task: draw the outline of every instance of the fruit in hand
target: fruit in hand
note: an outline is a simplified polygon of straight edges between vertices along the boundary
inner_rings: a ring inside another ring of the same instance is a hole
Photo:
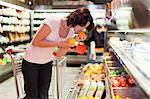
[[[83,41],[86,37],[86,36],[85,32],[78,32],[78,34],[77,38],[79,41]]]
[[[69,43],[71,47],[74,47],[76,44],[76,39],[74,38],[69,38],[67,42],[68,42],[68,45]]]
[[[82,54],[86,53],[87,46],[86,45],[78,44],[76,47],[76,53],[81,54]]]

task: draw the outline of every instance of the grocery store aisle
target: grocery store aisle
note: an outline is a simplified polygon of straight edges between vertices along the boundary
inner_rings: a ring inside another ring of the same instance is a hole
[[[62,77],[62,99],[64,99],[66,95],[69,90],[74,84],[74,80],[77,79],[78,79],[79,73],[78,74],[79,70],[79,67],[64,67],[62,68],[63,70],[63,75],[61,75]],[[0,84],[0,99],[16,99],[16,91],[15,87],[14,78],[12,77],[7,80],[1,83]],[[51,82],[51,87],[49,91],[49,98],[52,99],[57,99],[54,97],[56,90],[54,93],[55,88],[54,90],[54,87],[56,83],[54,79],[55,75],[53,74],[56,72],[53,72],[52,83]],[[54,66],[53,69],[54,71]]]

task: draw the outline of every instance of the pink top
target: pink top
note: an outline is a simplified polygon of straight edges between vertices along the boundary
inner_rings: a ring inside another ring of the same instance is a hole
[[[56,47],[40,47],[32,45],[32,43],[33,39],[30,44],[27,47],[24,57],[25,60],[32,63],[43,64],[47,63],[54,59],[54,54],[53,56],[54,48]],[[66,38],[61,38],[59,35],[59,30],[61,19],[56,19],[48,17],[48,18],[45,19],[43,23],[43,24],[47,24],[52,30],[52,32],[44,39],[48,41],[53,41],[57,42],[62,41],[66,41],[67,39],[72,37],[74,33],[74,29],[72,28],[70,28],[69,32]],[[41,27],[40,25],[39,29]]]

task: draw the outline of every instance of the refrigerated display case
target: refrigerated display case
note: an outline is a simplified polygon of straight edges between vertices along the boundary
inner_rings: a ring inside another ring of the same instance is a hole
[[[147,31],[143,29],[143,32],[142,30],[140,31],[132,30],[132,32],[130,31],[128,32],[127,30],[128,34],[124,34],[125,38],[126,39],[122,40],[121,41],[119,37],[114,37],[110,38],[109,42],[108,42],[110,46],[112,49],[112,51],[122,65],[133,78],[135,80],[136,84],[140,89],[146,96],[145,96],[146,98],[150,97],[150,93],[149,86],[150,81],[149,76],[150,78],[149,71],[150,73],[149,64],[149,55],[148,57],[150,50],[149,52],[148,48],[150,45],[149,40],[150,34],[149,36],[150,31]]]
[[[149,21],[150,17],[144,20],[144,16],[148,17],[148,14],[137,15],[133,10],[137,12],[138,12],[138,8],[142,5],[143,6],[144,1],[140,6],[136,4],[136,7],[132,5],[133,2],[128,1],[130,0],[124,0],[116,1],[118,0],[113,0],[112,5],[112,16],[109,20],[115,19],[116,23],[117,29],[113,30],[107,30],[105,37],[105,51],[109,53],[104,53],[104,59],[106,78],[105,80],[106,84],[106,94],[107,98],[114,99],[122,99],[120,98],[127,99],[135,99],[133,98],[140,99],[149,99],[150,97],[150,88],[149,82],[150,84],[149,74],[150,70],[149,65],[149,57],[148,55],[150,51],[149,51],[148,47],[150,46],[149,40],[150,34],[149,36],[150,30]],[[147,19],[147,25],[143,26],[145,25],[138,24],[141,22],[143,24]],[[138,20],[134,20],[138,18],[141,17],[140,21]],[[135,82],[134,86],[129,83],[133,82],[131,83]],[[141,2],[141,0],[137,0],[134,2]],[[148,10],[149,7],[146,7],[146,3],[145,8]],[[127,72],[123,72],[122,69],[126,71]],[[150,4],[150,2],[146,2],[149,4]],[[139,8],[142,9],[143,7]]]

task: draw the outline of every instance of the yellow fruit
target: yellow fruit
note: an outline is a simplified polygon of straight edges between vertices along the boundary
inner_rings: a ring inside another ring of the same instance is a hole
[[[117,96],[116,94],[115,99],[123,99],[118,95]]]
[[[87,99],[94,99],[94,97],[92,96],[88,96]]]
[[[75,38],[69,38],[68,40],[68,44],[72,45],[70,46],[75,46],[76,41]]]

